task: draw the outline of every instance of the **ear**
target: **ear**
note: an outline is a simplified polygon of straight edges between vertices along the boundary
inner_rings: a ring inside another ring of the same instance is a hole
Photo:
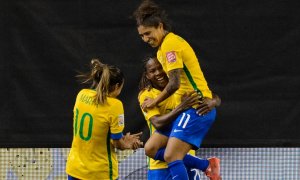
[[[158,26],[159,29],[163,29],[164,31],[164,27],[163,23],[160,22]]]
[[[120,84],[118,82],[116,85],[115,83],[114,89],[118,89],[120,86]]]
[[[114,88],[115,90],[121,88],[122,87],[124,83],[118,83],[114,85]]]
[[[150,79],[147,73],[145,73],[145,76],[149,81]]]

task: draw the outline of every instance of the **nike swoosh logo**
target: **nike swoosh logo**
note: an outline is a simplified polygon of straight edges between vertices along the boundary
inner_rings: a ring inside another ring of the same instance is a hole
[[[172,132],[180,132],[184,130],[181,130],[173,129],[175,130]]]
[[[175,175],[177,176],[172,177],[172,179],[174,179],[179,175]]]

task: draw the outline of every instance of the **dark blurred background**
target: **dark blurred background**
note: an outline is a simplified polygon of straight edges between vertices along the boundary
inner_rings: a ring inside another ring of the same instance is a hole
[[[124,104],[126,123],[125,132],[135,132],[144,131],[143,140],[147,140],[149,133],[137,102],[138,86],[142,70],[141,62],[145,55],[153,51],[147,44],[143,43],[137,33],[134,20],[129,17],[141,1],[93,0],[88,1],[80,0],[13,0],[15,1],[0,1],[0,78],[1,86],[0,143],[1,147],[70,147],[72,139],[72,112],[77,92],[84,87],[74,78],[78,71],[86,71],[92,57],[100,57],[104,63],[117,65],[126,75],[125,85],[120,98]],[[265,0],[246,1],[242,0],[187,0],[157,1],[168,13],[173,26],[173,31],[188,41],[194,49],[199,59],[203,71],[211,89],[221,97],[222,105],[218,109],[217,119],[203,143],[204,147],[300,147],[300,73],[299,69],[300,45],[300,5],[299,1]]]

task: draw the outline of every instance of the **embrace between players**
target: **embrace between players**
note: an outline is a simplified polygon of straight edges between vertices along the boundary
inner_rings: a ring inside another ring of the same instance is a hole
[[[143,66],[144,70],[139,86],[140,90],[138,99],[151,133],[150,137],[144,146],[146,155],[150,158],[148,165],[148,179],[155,180],[176,179],[181,180],[200,179],[199,170],[204,172],[212,180],[220,180],[220,160],[216,157],[201,159],[195,156],[195,151],[200,147],[201,143],[216,118],[216,106],[220,105],[221,101],[219,97],[211,92],[204,77],[197,58],[191,46],[182,38],[172,32],[164,11],[152,1],[144,0],[134,13],[138,32],[143,41],[147,43],[152,47],[158,49],[156,56],[151,55],[145,58]],[[79,75],[83,82],[92,84],[90,89],[83,89],[78,93],[74,107],[73,140],[66,168],[68,179],[118,179],[118,164],[114,148],[125,149],[137,149],[143,145],[139,138],[140,133],[131,135],[130,132],[123,136],[124,122],[124,112],[122,102],[116,98],[123,88],[124,78],[122,72],[115,66],[103,64],[97,59],[92,59],[91,64],[91,69],[89,73]],[[93,103],[82,102],[82,97],[90,97],[94,99]]]

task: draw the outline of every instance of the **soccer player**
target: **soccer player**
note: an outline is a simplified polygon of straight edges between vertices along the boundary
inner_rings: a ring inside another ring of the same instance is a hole
[[[124,128],[124,112],[122,102],[116,98],[120,93],[122,89],[124,81],[123,73],[117,67],[101,63],[98,59],[91,59],[91,71],[85,74],[77,75],[81,78],[83,83],[90,83],[93,85],[88,89],[82,89],[77,96],[73,111],[74,112],[73,125],[73,140],[66,166],[66,171],[69,180],[100,180],[114,180],[118,179],[118,163],[116,153],[114,147],[122,150],[127,149],[136,149],[142,146],[142,142],[138,139],[141,133],[131,135],[128,133],[124,136],[122,132]]]
[[[165,71],[168,75],[169,81],[165,88],[154,98],[147,98],[142,105],[142,108],[147,110],[156,106],[169,97],[174,94],[174,98],[177,100],[176,105],[179,104],[184,93],[194,90],[203,98],[204,103],[212,99],[212,93],[209,88],[201,69],[197,58],[191,46],[181,37],[171,32],[166,13],[156,4],[149,0],[144,0],[134,12],[134,16],[136,20],[138,32],[143,41],[147,43],[152,47],[157,49],[157,58]],[[197,149],[199,148],[204,137],[215,120],[216,114],[216,109],[214,108],[205,114],[199,115],[194,107],[183,112],[174,122],[170,136],[167,144],[166,149],[161,149],[156,153],[155,158],[159,160],[165,160],[168,164],[173,179],[177,179],[184,180],[188,179],[187,172],[183,160],[187,152],[192,149]],[[221,179],[219,168],[219,159],[212,167],[210,172],[207,173],[207,176],[214,180]]]
[[[150,137],[145,146],[146,155],[150,157],[148,160],[148,180],[159,180],[172,179],[166,163],[162,161],[151,159],[156,155],[152,153],[155,152],[160,148],[166,146],[168,139],[168,135],[157,132],[156,129],[161,130],[168,127],[177,116],[186,109],[194,105],[199,103],[199,99],[197,95],[190,93],[189,96],[185,96],[180,104],[175,108],[175,101],[173,101],[172,96],[167,99],[159,104],[159,107],[155,107],[148,110],[147,112],[142,110],[150,130],[151,137]],[[139,97],[140,106],[146,98],[155,98],[164,88],[168,82],[168,78],[166,74],[163,70],[161,65],[158,61],[155,56],[148,56],[144,61],[143,67],[144,71],[140,83],[139,89],[140,89]],[[191,169],[193,168],[197,168],[203,171],[209,170],[209,160],[193,157],[190,155],[195,155],[195,151],[191,150],[184,160],[187,167],[188,165],[188,173],[189,179],[193,179],[195,180],[200,179],[200,175],[197,169]],[[208,110],[220,105],[220,100],[218,96],[216,96],[207,104],[202,104],[197,108],[200,114],[201,113],[205,114]],[[215,158],[210,158],[211,160]],[[194,162],[198,162],[198,164]]]

